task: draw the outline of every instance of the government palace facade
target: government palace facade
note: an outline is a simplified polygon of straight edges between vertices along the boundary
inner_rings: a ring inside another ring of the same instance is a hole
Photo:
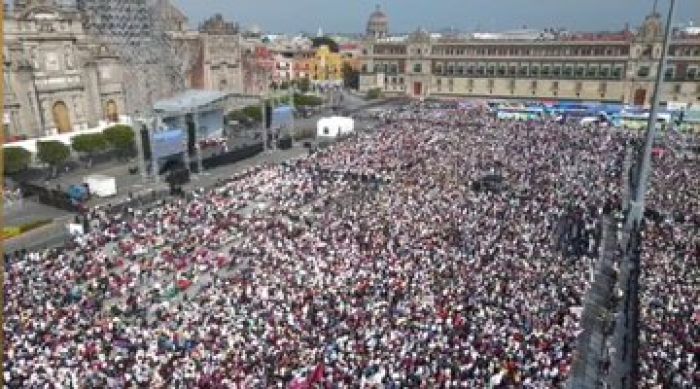
[[[408,96],[420,98],[470,97],[492,99],[533,99],[598,101],[648,106],[651,102],[654,81],[663,45],[663,30],[659,13],[650,14],[636,33],[626,30],[618,34],[586,34],[575,36],[520,38],[489,38],[436,36],[420,29],[404,38],[392,38],[387,35],[387,16],[378,10],[370,16],[361,62],[360,90],[364,92],[378,87],[386,96]],[[661,101],[679,103],[683,105],[700,105],[700,35],[675,34],[669,48],[668,66],[664,71],[665,81]]]

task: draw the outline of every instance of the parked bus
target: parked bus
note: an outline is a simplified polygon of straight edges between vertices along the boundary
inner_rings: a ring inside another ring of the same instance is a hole
[[[646,127],[649,117],[649,112],[621,112],[621,113],[612,115],[612,124],[616,127],[621,127],[633,129],[643,129]],[[657,114],[657,128],[660,124],[663,127],[671,123],[672,119],[671,114],[663,112]]]
[[[521,121],[534,120],[542,120],[545,115],[544,109],[540,107],[502,107],[497,109],[496,116],[498,119],[505,120],[517,120]]]

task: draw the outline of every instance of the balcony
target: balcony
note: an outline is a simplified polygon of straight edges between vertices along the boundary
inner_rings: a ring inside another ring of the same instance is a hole
[[[39,78],[35,81],[37,90],[39,92],[51,92],[56,91],[77,89],[83,87],[81,77],[76,75],[66,76],[53,77]]]

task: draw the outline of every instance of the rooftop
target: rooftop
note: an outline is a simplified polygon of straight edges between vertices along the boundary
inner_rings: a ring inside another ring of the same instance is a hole
[[[195,109],[200,109],[219,102],[228,97],[228,94],[218,91],[189,89],[171,98],[158,101],[154,104],[154,110],[163,113],[179,113]]]

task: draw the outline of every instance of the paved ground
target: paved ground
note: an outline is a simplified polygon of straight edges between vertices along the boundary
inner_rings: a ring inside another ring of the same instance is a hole
[[[71,184],[81,184],[85,175],[92,174],[100,174],[115,177],[118,193],[115,197],[101,199],[94,196],[87,205],[92,206],[101,204],[118,203],[127,199],[130,193],[135,195],[152,190],[167,190],[168,187],[162,176],[157,183],[151,178],[144,179],[140,174],[131,175],[128,168],[138,166],[138,161],[134,159],[126,162],[110,162],[98,165],[89,170],[82,168],[66,173],[55,179],[36,182],[38,184],[53,187],[59,185],[66,190]],[[4,225],[18,225],[40,219],[55,219],[54,223],[44,227],[38,231],[4,242],[7,250],[43,245],[61,244],[63,238],[59,236],[65,231],[65,224],[73,220],[75,214],[37,203],[31,199],[24,199],[21,207],[14,205],[4,210]],[[267,162],[277,163],[305,155],[308,151],[302,146],[304,141],[297,141],[291,150],[270,150],[236,163],[208,170],[201,174],[193,174],[190,183],[184,186],[184,190],[211,186],[218,180],[229,176],[248,167]],[[343,92],[342,110],[352,113],[359,111],[368,103],[355,94]],[[315,129],[317,120],[321,117],[334,114],[329,107],[309,118],[299,118],[295,120],[295,128],[299,129],[306,128]],[[253,143],[256,129],[251,129],[238,134],[229,144],[229,148]],[[355,126],[358,131],[373,126],[372,120],[358,119]]]
[[[5,206],[3,209],[3,226],[11,227],[14,226],[19,226],[40,219],[52,219],[67,215],[68,212],[49,206],[41,204],[30,199],[24,199],[20,203],[16,202],[9,206]]]

